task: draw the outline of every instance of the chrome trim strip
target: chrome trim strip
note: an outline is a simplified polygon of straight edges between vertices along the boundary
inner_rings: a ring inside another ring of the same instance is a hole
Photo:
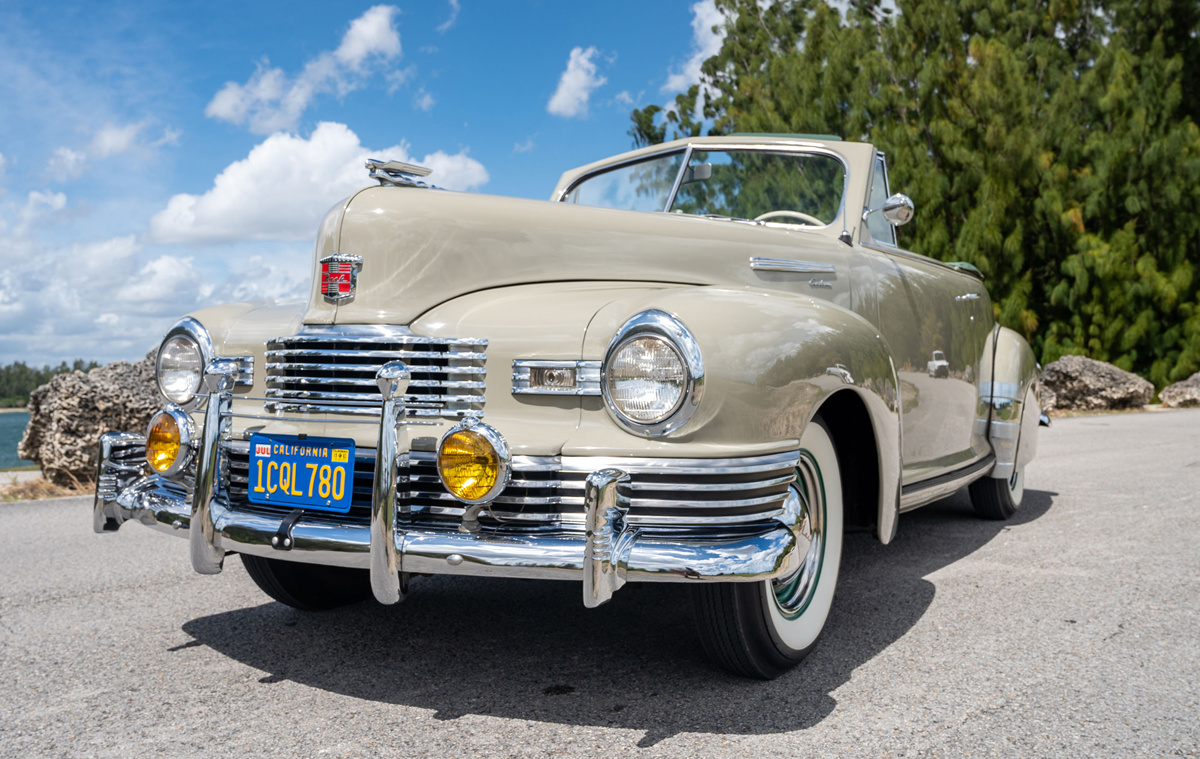
[[[836,265],[811,262],[799,260],[758,257],[751,257],[749,261],[752,270],[761,271],[774,271],[807,274],[837,274]]]
[[[985,476],[989,473],[996,461],[995,456],[990,453],[982,458],[954,472],[934,478],[902,487],[900,509],[901,513],[914,509],[945,497],[976,480]]]

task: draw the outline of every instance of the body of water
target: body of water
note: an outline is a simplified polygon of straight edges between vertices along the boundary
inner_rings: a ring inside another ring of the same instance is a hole
[[[17,447],[30,417],[29,411],[20,411],[0,413],[0,470],[32,465],[32,462],[20,459],[17,454]]]

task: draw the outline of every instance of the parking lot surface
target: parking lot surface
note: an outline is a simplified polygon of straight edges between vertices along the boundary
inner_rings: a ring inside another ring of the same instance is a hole
[[[889,547],[864,534],[848,535],[832,617],[818,648],[796,669],[772,683],[735,679],[706,662],[691,624],[688,595],[673,585],[626,587],[604,608],[586,610],[576,583],[418,577],[406,602],[392,608],[369,602],[320,615],[293,611],[261,595],[233,556],[215,578],[192,574],[187,543],[133,524],[112,535],[92,534],[89,499],[0,504],[0,756],[710,756],[1200,756],[1200,410],[1062,418],[1040,435],[1039,456],[1027,473],[1025,503],[1011,523],[976,520],[964,492],[901,518],[898,536]]]

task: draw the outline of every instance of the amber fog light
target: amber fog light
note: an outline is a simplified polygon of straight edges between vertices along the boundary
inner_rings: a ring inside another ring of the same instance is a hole
[[[151,421],[146,436],[146,460],[154,471],[167,476],[174,475],[186,467],[190,460],[194,436],[194,424],[189,416],[178,406],[171,404],[158,413]]]
[[[494,428],[470,418],[448,431],[440,442],[437,459],[439,477],[446,490],[459,500],[469,504],[478,504],[490,501],[500,493],[508,483],[511,470],[511,459],[507,445],[502,437]]]

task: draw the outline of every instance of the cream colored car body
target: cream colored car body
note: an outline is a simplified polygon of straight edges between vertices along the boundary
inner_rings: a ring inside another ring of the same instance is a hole
[[[686,215],[640,212],[402,187],[368,187],[334,207],[320,226],[314,260],[340,251],[364,257],[355,298],[343,304],[327,303],[315,277],[308,303],[232,304],[191,314],[212,331],[219,355],[250,355],[263,367],[266,342],[313,324],[409,325],[415,334],[488,339],[486,419],[506,436],[516,455],[649,455],[673,457],[740,456],[794,449],[805,426],[826,400],[839,391],[852,392],[869,415],[872,450],[855,451],[856,465],[875,468],[879,482],[871,505],[879,539],[890,541],[898,513],[945,494],[945,487],[922,492],[921,484],[969,467],[990,455],[985,380],[991,377],[992,307],[983,282],[971,273],[872,239],[863,218],[876,151],[870,144],[735,136],[695,139],[646,148],[564,173],[552,197],[558,199],[577,180],[613,165],[690,145],[760,145],[837,153],[849,168],[844,204],[835,222],[820,229],[788,225],[754,226]],[[660,440],[633,436],[613,421],[598,397],[516,396],[505,371],[514,359],[601,360],[616,329],[633,313],[656,307],[679,317],[698,336],[708,370],[704,403],[686,427]],[[1010,393],[1033,414],[1033,430],[1023,424],[1026,441],[1036,439],[1037,408],[1030,392],[1036,373],[1028,347],[1015,335],[995,358]],[[314,419],[306,424],[266,423],[263,432],[353,437],[362,446],[374,445],[374,429]],[[837,274],[821,278],[833,287],[812,287],[810,275],[752,269],[750,258],[771,258],[833,265]],[[924,369],[933,349],[943,349],[950,366],[949,380],[932,381]],[[263,396],[264,372],[256,372],[254,387],[239,388],[236,395]],[[425,446],[451,424],[419,433]],[[828,369],[841,365],[852,381]]]
[[[726,651],[776,651],[748,666],[736,655],[722,664],[745,675],[774,676],[808,652],[828,617],[840,557],[842,524],[871,530],[886,544],[896,533],[899,515],[968,485],[990,495],[980,514],[1006,519],[1019,505],[1024,468],[1037,450],[1036,362],[1024,338],[995,324],[990,298],[978,273],[901,250],[890,225],[908,217],[891,213],[884,158],[872,145],[796,137],[736,136],[685,140],[637,150],[565,173],[548,202],[449,192],[414,186],[370,186],[335,206],[320,224],[312,263],[313,285],[308,299],[223,305],[189,315],[205,334],[210,385],[193,399],[182,452],[189,466],[167,477],[148,470],[145,437],[132,431],[102,437],[93,526],[100,533],[132,520],[189,537],[193,568],[212,575],[229,553],[241,553],[256,582],[273,597],[303,608],[314,599],[301,582],[282,592],[289,569],[301,564],[369,571],[371,591],[384,604],[402,599],[409,577],[425,573],[582,580],[586,606],[604,604],[626,580],[690,583],[696,588],[750,588],[775,616],[743,640],[718,644]],[[660,155],[722,149],[825,156],[845,169],[840,208],[827,225],[751,221],[583,206],[567,201],[581,180]],[[620,422],[610,398],[601,396],[607,354],[624,324],[649,312],[669,320],[679,340],[702,357],[702,373],[690,371],[687,421],[657,431]],[[360,484],[355,514],[248,502],[252,434],[354,439]],[[466,415],[480,414],[511,454],[511,480],[481,515],[448,492],[434,462],[440,439]],[[517,367],[528,361],[562,362],[600,377],[591,395],[517,393]],[[362,259],[353,294],[334,300],[322,291],[321,260],[337,254]],[[301,353],[316,361],[375,361],[348,384],[287,367]],[[469,364],[475,373],[443,385],[422,378],[422,345],[441,344],[442,375]],[[376,387],[395,359],[409,361],[414,378],[402,400],[386,400]],[[313,414],[324,386],[353,385],[359,407]],[[738,618],[738,595],[708,596],[725,620]],[[394,426],[397,402],[417,415]],[[462,388],[473,409],[444,400]],[[929,362],[937,351],[946,364],[930,377]],[[731,628],[719,619],[707,628],[709,638]],[[827,498],[821,472],[838,473]]]

